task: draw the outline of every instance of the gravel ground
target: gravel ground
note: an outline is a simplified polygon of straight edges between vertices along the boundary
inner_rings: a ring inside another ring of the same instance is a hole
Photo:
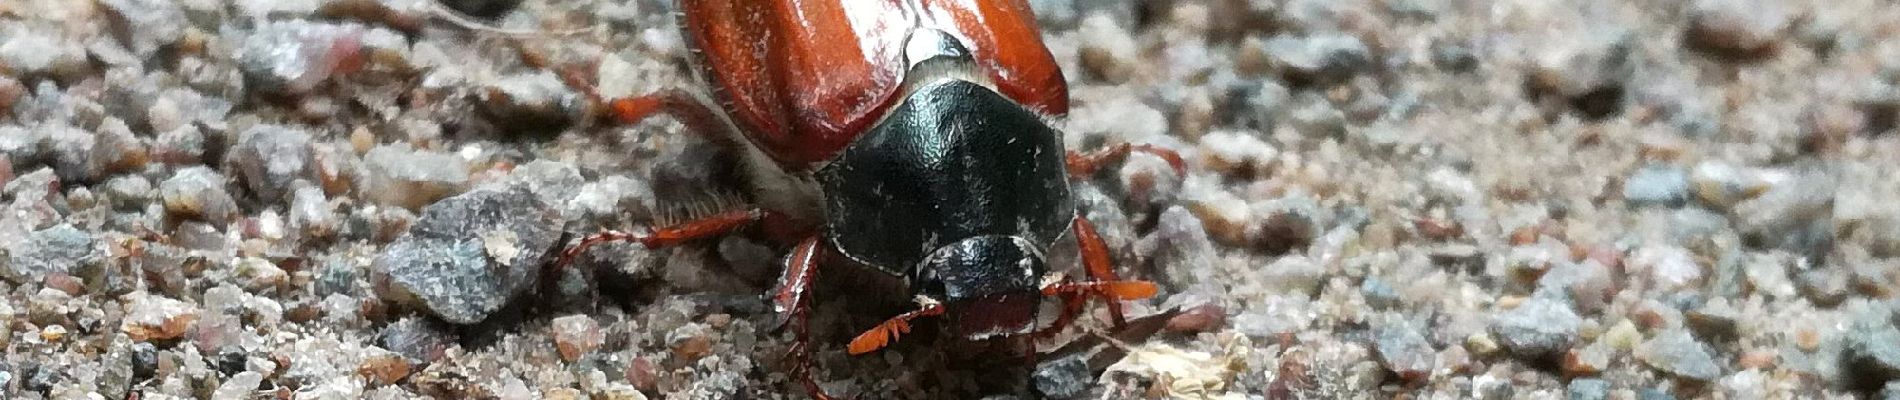
[[[1162,295],[1130,304],[1132,328],[1112,332],[1097,310],[1032,363],[996,356],[1005,350],[935,338],[929,328],[874,356],[846,357],[841,343],[890,309],[842,284],[821,287],[816,323],[821,381],[832,392],[870,398],[1571,398],[1900,398],[1900,143],[1900,4],[1878,0],[1806,2],[1764,0],[1628,1],[1289,0],[1036,1],[1048,43],[1070,78],[1075,107],[1064,128],[1071,149],[1117,142],[1151,143],[1182,151],[1192,172],[1179,180],[1156,158],[1136,156],[1075,187],[1128,275],[1161,282]],[[790,341],[758,296],[773,284],[782,248],[748,234],[665,251],[606,245],[561,270],[544,266],[572,238],[604,228],[636,228],[747,202],[731,183],[730,159],[666,118],[622,127],[607,123],[551,71],[579,70],[611,97],[689,84],[685,52],[664,0],[454,1],[486,27],[457,22],[427,0],[0,0],[0,340],[0,398],[598,398],[802,398],[783,358]]]

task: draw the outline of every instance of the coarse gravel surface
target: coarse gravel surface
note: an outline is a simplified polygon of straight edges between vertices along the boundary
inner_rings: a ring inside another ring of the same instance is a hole
[[[1900,3],[1882,0],[1490,1],[1432,0],[1033,0],[1047,44],[1067,74],[1074,108],[1060,124],[1070,150],[1140,142],[1180,151],[1190,172],[1177,178],[1159,158],[1137,155],[1074,184],[1083,213],[1100,228],[1125,276],[1159,282],[1161,295],[1126,305],[1135,323],[1115,331],[1098,305],[1030,362],[1004,343],[955,343],[925,323],[895,346],[867,356],[846,356],[842,343],[910,300],[834,280],[816,289],[817,378],[830,393],[868,398],[1497,399],[1900,398],[1900,67]],[[0,0],[0,366],[0,399],[37,399],[804,398],[786,355],[792,338],[760,295],[775,285],[785,247],[750,233],[666,249],[604,244],[559,269],[548,266],[575,238],[604,229],[639,229],[754,201],[733,182],[733,158],[668,118],[616,125],[560,76],[581,76],[609,98],[695,85],[669,0],[401,0]],[[1051,265],[1074,265],[1074,248],[1057,247]]]

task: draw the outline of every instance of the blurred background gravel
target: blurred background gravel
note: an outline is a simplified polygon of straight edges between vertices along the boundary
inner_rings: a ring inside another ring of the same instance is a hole
[[[1153,143],[1183,152],[1192,174],[1177,180],[1160,160],[1138,155],[1077,186],[1086,214],[1102,228],[1126,274],[1162,283],[1162,296],[1129,305],[1147,324],[1156,333],[1105,344],[1100,313],[1043,348],[1083,349],[1032,363],[1010,362],[921,334],[875,356],[845,357],[841,342],[883,316],[853,297],[819,299],[820,378],[832,392],[872,398],[1485,398],[1489,399],[1900,398],[1900,86],[1900,5],[1890,1],[1222,0],[1034,0],[1048,43],[1070,79],[1075,107],[1064,126],[1071,149],[1117,142]],[[669,0],[450,0],[446,5],[494,28],[473,29],[428,0],[6,0],[0,2],[0,369],[2,398],[537,398],[802,398],[782,356],[790,343],[758,296],[774,282],[781,249],[744,235],[671,250],[603,245],[566,270],[543,267],[572,237],[604,228],[633,228],[743,198],[728,190],[731,159],[664,118],[624,127],[609,125],[552,71],[579,70],[611,97],[692,84]]]

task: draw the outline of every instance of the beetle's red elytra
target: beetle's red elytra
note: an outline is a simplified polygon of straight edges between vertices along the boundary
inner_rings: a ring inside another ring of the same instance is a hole
[[[945,318],[949,330],[969,340],[1052,333],[1071,323],[1091,296],[1106,300],[1114,325],[1126,323],[1120,302],[1155,296],[1154,283],[1118,278],[1106,245],[1092,224],[1077,212],[1069,180],[1089,178],[1099,167],[1138,152],[1161,156],[1180,174],[1186,166],[1175,152],[1147,145],[1115,144],[1087,154],[1068,151],[1050,121],[1069,112],[1068,88],[1054,59],[1041,41],[1034,14],[1023,0],[703,0],[683,2],[681,21],[707,93],[679,87],[633,98],[601,99],[583,79],[567,73],[565,80],[608,108],[616,122],[631,123],[664,113],[740,156],[754,205],[640,233],[608,231],[586,237],[564,251],[557,265],[566,265],[593,244],[626,240],[654,248],[723,235],[755,224],[791,245],[778,288],[768,297],[796,337],[792,356],[802,383],[813,398],[829,398],[812,377],[809,337],[810,287],[830,266],[855,266],[877,271],[904,283],[918,307],[870,328],[847,344],[849,354],[871,353],[899,339],[917,318]],[[1067,233],[1076,239],[1087,280],[1068,281],[1045,264],[1045,252]],[[1064,309],[1049,327],[1036,327],[1039,304],[1048,297],[1060,298]]]

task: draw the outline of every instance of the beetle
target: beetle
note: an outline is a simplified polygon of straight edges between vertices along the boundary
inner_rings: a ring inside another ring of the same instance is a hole
[[[1061,70],[1042,41],[1031,9],[1021,0],[701,0],[683,2],[679,16],[700,80],[710,94],[678,87],[630,98],[604,99],[573,73],[563,77],[623,124],[665,114],[740,157],[742,177],[752,192],[751,207],[721,212],[642,233],[605,231],[585,237],[564,251],[556,265],[566,265],[591,245],[624,240],[655,248],[723,235],[754,224],[791,240],[782,275],[769,300],[797,337],[792,351],[798,375],[813,398],[828,398],[812,379],[809,343],[809,290],[821,269],[849,267],[872,270],[906,287],[917,306],[863,332],[846,346],[852,355],[874,352],[909,332],[913,319],[944,317],[951,332],[970,340],[1037,334],[1038,310],[1045,297],[1061,298],[1063,311],[1043,333],[1069,324],[1090,298],[1106,299],[1114,325],[1125,323],[1120,301],[1152,297],[1158,290],[1152,282],[1119,279],[1103,239],[1077,210],[1070,180],[1089,177],[1101,166],[1140,152],[1163,157],[1178,174],[1186,169],[1178,153],[1148,145],[1116,144],[1088,153],[1068,151],[1052,121],[1069,112],[1068,89]],[[1045,253],[1065,235],[1075,237],[1087,279],[1067,280],[1047,266]]]

